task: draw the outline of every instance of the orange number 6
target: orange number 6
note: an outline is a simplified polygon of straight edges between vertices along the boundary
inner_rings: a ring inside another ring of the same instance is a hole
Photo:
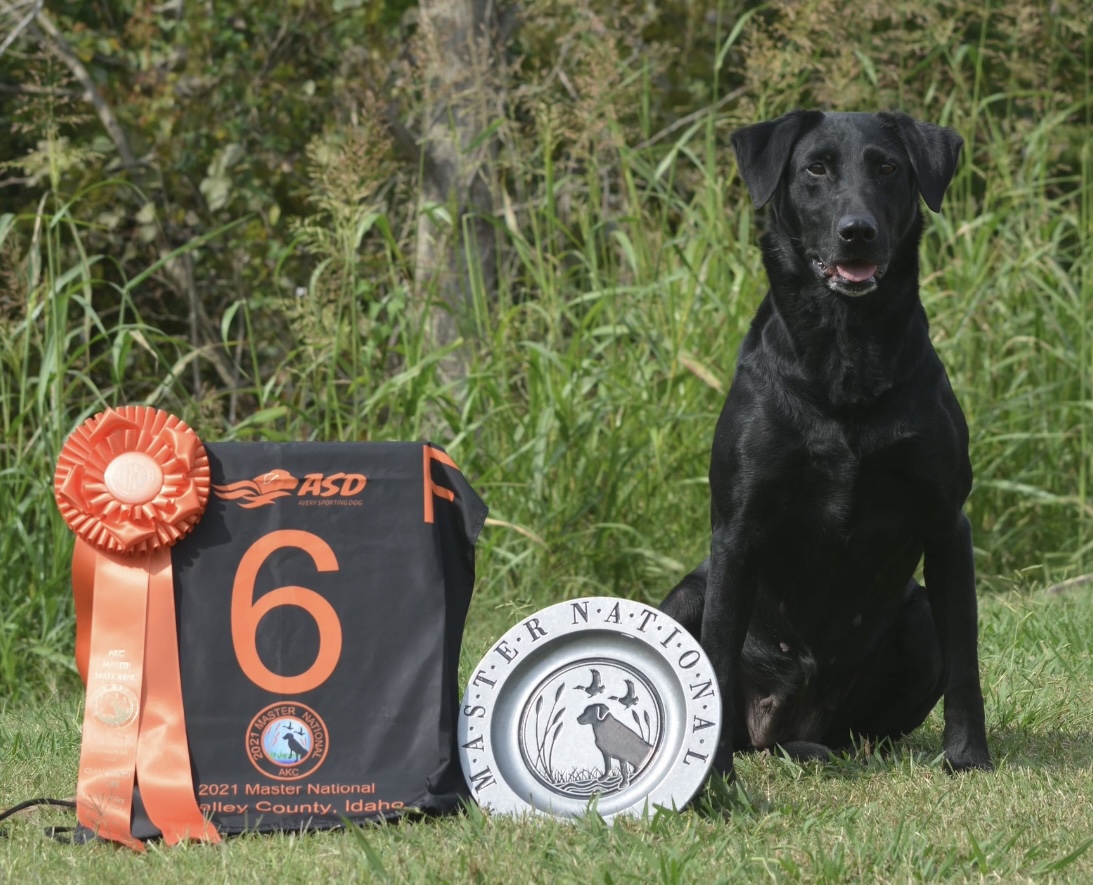
[[[337,665],[342,647],[342,629],[336,613],[328,601],[313,590],[291,585],[272,590],[254,603],[254,591],[258,571],[270,554],[283,547],[295,547],[303,550],[311,556],[319,572],[338,571],[338,564],[334,553],[326,542],[312,533],[296,530],[282,530],[273,532],[259,539],[244,554],[236,574],[231,598],[231,626],[234,649],[241,669],[254,684],[272,693],[287,694],[300,694],[317,688],[329,677]],[[279,675],[271,671],[259,658],[256,642],[257,628],[262,617],[272,609],[286,605],[296,606],[307,612],[315,621],[319,631],[319,651],[313,664],[303,672],[294,676]]]

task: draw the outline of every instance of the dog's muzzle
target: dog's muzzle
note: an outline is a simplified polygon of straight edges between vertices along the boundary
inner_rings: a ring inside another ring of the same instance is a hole
[[[817,273],[831,289],[842,294],[857,296],[863,295],[873,291],[884,274],[885,268],[875,264],[856,260],[836,261],[828,264],[817,258],[813,258],[813,266]]]

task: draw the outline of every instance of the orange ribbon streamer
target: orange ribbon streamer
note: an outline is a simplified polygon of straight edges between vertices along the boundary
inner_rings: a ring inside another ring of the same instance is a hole
[[[170,547],[193,528],[202,514],[209,492],[208,459],[195,433],[180,420],[164,412],[142,407],[124,407],[100,413],[73,432],[62,450],[54,480],[56,500],[63,517],[76,534],[72,571],[77,626],[76,664],[87,689],[77,790],[77,819],[99,836],[143,852],[145,846],[130,831],[134,786],[138,784],[147,814],[169,845],[190,839],[220,842],[219,834],[198,808],[191,773],[182,699]]]

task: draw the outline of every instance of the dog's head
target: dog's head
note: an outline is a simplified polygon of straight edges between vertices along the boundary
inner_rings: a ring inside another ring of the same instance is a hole
[[[843,295],[863,295],[873,291],[884,276],[897,248],[913,236],[915,248],[921,224],[918,195],[936,212],[955,171],[963,141],[953,130],[917,121],[902,113],[828,114],[817,111],[798,111],[738,130],[731,135],[740,173],[757,208],[770,204],[775,247],[800,273],[813,275],[828,288]]]
[[[587,706],[581,714],[577,718],[577,722],[581,724],[595,724],[603,720],[608,714],[608,709],[603,703],[595,703]]]

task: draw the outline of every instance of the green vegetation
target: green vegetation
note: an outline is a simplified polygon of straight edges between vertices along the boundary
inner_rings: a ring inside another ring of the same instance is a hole
[[[57,452],[72,427],[107,404],[148,403],[180,414],[205,439],[431,439],[445,444],[492,509],[481,544],[479,598],[491,606],[535,605],[596,591],[656,601],[702,555],[707,542],[706,451],[740,341],[765,287],[755,241],[758,222],[736,174],[726,135],[737,125],[805,102],[847,107],[897,106],[963,132],[967,159],[925,237],[923,293],[937,344],[971,423],[976,486],[970,502],[983,587],[1039,586],[1089,572],[1093,554],[1093,183],[1091,45],[1079,5],[1057,4],[1039,18],[1016,6],[891,4],[861,9],[850,48],[830,0],[742,9],[726,4],[645,13],[612,3],[579,14],[563,4],[532,5],[512,40],[508,114],[495,120],[496,287],[471,266],[462,338],[439,348],[429,337],[424,308],[435,289],[415,275],[414,220],[424,210],[443,222],[449,207],[414,203],[414,176],[379,116],[380,102],[322,67],[345,50],[356,26],[374,36],[392,5],[335,3],[336,10],[299,1],[287,23],[256,8],[172,17],[117,2],[112,17],[61,19],[71,49],[98,78],[103,99],[113,102],[147,161],[118,165],[99,120],[79,104],[49,36],[16,42],[0,60],[0,71],[24,89],[9,106],[7,187],[0,190],[0,511],[6,515],[0,538],[0,691],[35,694],[73,685],[67,571],[70,540],[53,507],[49,482]],[[392,66],[407,121],[421,110],[413,66]],[[237,71],[242,36],[273,53],[260,77]],[[332,114],[312,122],[316,101]]]
[[[767,877],[790,881],[1091,877],[1088,821],[1090,720],[1089,592],[1045,597],[1043,588],[1093,570],[1093,48],[1083,2],[859,2],[851,16],[834,0],[639,4],[527,2],[490,85],[504,98],[480,139],[490,140],[495,258],[484,274],[468,236],[467,306],[457,341],[437,347],[425,319],[441,298],[416,252],[417,219],[426,212],[440,229],[469,230],[448,204],[418,204],[419,161],[398,137],[418,127],[430,93],[415,65],[415,10],[376,0],[294,0],[286,4],[154,4],[136,0],[90,4],[50,4],[54,28],[25,29],[0,61],[0,401],[0,700],[0,807],[34,794],[72,794],[78,733],[68,576],[71,536],[56,514],[50,483],[57,451],[73,427],[105,406],[144,402],[179,414],[205,439],[431,439],[445,445],[492,510],[478,549],[479,580],[465,647],[472,657],[524,612],[570,596],[605,592],[655,602],[704,552],[708,538],[706,473],[709,442],[739,344],[766,286],[755,244],[759,221],[736,174],[727,136],[734,127],[805,104],[844,110],[895,107],[962,132],[966,161],[924,239],[923,294],[936,343],[970,422],[976,483],[970,502],[983,600],[984,669],[989,735],[1001,768],[993,777],[947,778],[937,766],[937,718],[892,756],[803,771],[775,757],[751,757],[740,766],[748,797],[709,799],[735,808],[605,828],[463,818],[337,835],[236,840],[223,850],[154,851],[143,860],[95,847],[83,854],[43,841],[32,816],[0,841],[0,872],[20,881],[71,879],[74,856],[88,880],[336,876],[498,881],[540,878],[660,881]],[[31,8],[13,4],[0,14],[0,44]],[[94,83],[109,115],[85,101],[78,69]]]

